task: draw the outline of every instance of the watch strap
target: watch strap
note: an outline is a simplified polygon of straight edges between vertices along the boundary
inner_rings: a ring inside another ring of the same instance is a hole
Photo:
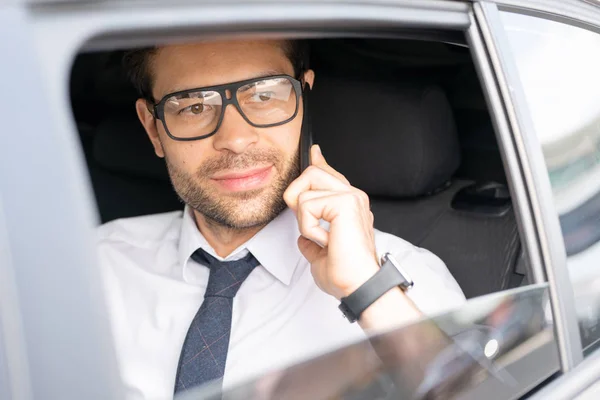
[[[366,309],[382,296],[394,287],[398,286],[402,289],[405,290],[412,286],[412,281],[409,277],[402,273],[398,264],[390,253],[386,253],[382,258],[382,265],[380,270],[350,295],[341,299],[340,309],[349,322],[355,322]]]

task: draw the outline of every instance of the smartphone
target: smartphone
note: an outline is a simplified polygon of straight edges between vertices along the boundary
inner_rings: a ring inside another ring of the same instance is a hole
[[[311,163],[310,154],[310,150],[314,142],[313,134],[311,129],[310,112],[308,107],[310,92],[311,90],[309,85],[305,84],[302,95],[303,103],[303,119],[301,127],[300,148],[300,172],[303,172]]]

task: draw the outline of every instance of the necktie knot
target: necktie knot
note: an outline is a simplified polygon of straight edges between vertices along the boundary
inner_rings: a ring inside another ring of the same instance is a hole
[[[231,261],[220,261],[202,249],[199,249],[192,254],[192,259],[201,264],[206,266],[210,269],[210,273],[205,297],[222,297],[233,298],[236,294],[241,285],[255,267],[259,265],[258,260],[249,252],[246,256],[239,260]]]

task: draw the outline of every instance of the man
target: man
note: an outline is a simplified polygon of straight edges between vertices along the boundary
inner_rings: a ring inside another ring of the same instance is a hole
[[[128,69],[142,97],[136,101],[137,114],[157,154],[165,160],[174,189],[186,205],[184,211],[114,221],[101,227],[99,251],[121,372],[131,398],[164,398],[204,382],[222,378],[225,387],[265,372],[365,337],[363,332],[385,329],[416,320],[421,312],[430,313],[450,308],[465,300],[460,289],[439,258],[396,237],[374,230],[368,197],[327,164],[317,145],[311,149],[312,165],[299,174],[299,143],[303,116],[302,92],[315,83],[315,72],[306,68],[303,42],[258,40],[196,43],[132,52],[127,58]],[[406,293],[397,286],[376,295],[375,301],[359,314],[358,324],[348,322],[338,308],[340,301],[357,291],[380,271],[380,256],[389,251],[415,283]]]

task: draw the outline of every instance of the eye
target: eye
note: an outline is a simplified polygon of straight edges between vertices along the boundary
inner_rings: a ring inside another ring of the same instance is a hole
[[[255,101],[260,102],[264,102],[268,101],[274,97],[275,93],[271,91],[267,91],[269,92],[262,92],[256,93],[252,96],[252,100]]]
[[[204,104],[198,103],[186,107],[179,111],[179,113],[191,112],[192,114],[197,115],[201,114],[205,109],[205,108]]]

